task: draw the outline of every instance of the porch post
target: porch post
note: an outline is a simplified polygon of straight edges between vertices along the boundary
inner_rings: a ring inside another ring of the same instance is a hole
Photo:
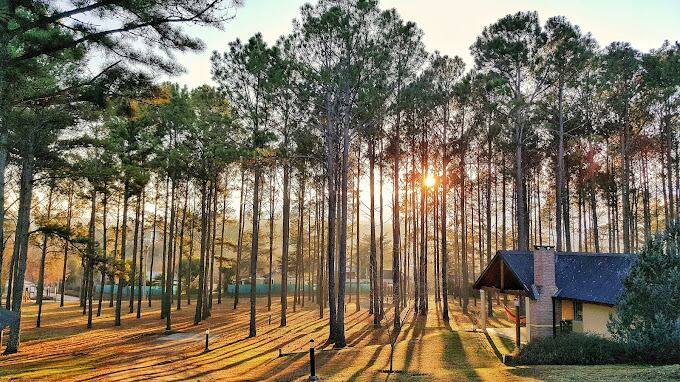
[[[526,327],[525,325],[526,333],[526,339],[527,343],[532,340],[531,339],[531,323],[532,321],[530,305],[532,303],[530,297],[525,297],[525,302],[526,310],[525,308],[526,316]]]
[[[486,331],[487,319],[487,307],[485,301],[486,303],[486,292],[484,289],[480,289],[480,299],[482,302],[482,304],[480,304],[480,328],[482,331]]]
[[[516,344],[516,348],[520,350],[521,342],[520,317],[520,301],[518,296],[514,301],[515,307],[515,314]]]

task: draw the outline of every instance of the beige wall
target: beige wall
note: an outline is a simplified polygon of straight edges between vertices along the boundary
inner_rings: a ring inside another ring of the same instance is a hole
[[[584,303],[583,306],[583,332],[597,334],[606,337],[610,337],[611,335],[606,328],[610,313],[615,312],[613,307],[601,305]]]

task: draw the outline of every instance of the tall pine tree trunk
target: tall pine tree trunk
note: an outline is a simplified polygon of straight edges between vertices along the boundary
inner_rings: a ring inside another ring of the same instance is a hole
[[[447,203],[448,181],[447,173],[448,165],[448,122],[449,118],[447,106],[444,111],[442,146],[441,148],[442,152],[441,187],[442,185],[441,196],[441,246],[441,274],[442,302],[443,306],[442,315],[443,319],[449,321],[448,288],[448,259],[447,236]]]
[[[259,249],[259,197],[260,187],[261,169],[258,165],[254,171],[253,200],[253,211],[252,234],[251,246],[250,269],[250,312],[249,337],[253,337],[256,336],[256,297],[257,257]]]
[[[68,256],[69,248],[69,244],[66,240],[64,243],[64,258],[62,268],[62,273],[60,294],[60,307],[64,307],[64,298],[65,288],[66,272]],[[73,184],[69,182],[68,195],[67,208],[66,227],[70,235],[72,215],[73,191]],[[113,306],[112,303],[113,300],[111,296],[111,302],[110,306]],[[111,290],[113,292],[113,284]]]
[[[375,209],[375,139],[371,138],[369,142],[369,182],[370,186],[369,190],[370,206],[370,226],[369,259],[369,263],[371,287],[371,297],[369,314],[373,312],[373,326],[379,325],[379,289],[377,286],[377,261],[376,257],[377,253],[376,240]]]
[[[36,303],[38,306],[38,311],[36,323],[36,327],[40,328],[41,322],[41,317],[43,301],[44,287],[45,267],[48,244],[48,234],[44,232],[41,253],[41,258],[38,281],[36,291]],[[51,218],[52,202],[52,196],[55,185],[52,183],[49,190],[46,214],[46,221],[48,224]]]
[[[270,177],[269,188],[269,249],[268,284],[268,289],[267,310],[271,312],[272,296],[272,283],[273,261],[273,250],[274,228],[274,203],[275,201],[274,196],[274,192],[273,181],[274,177],[272,173]]]
[[[135,219],[132,254],[133,255],[131,267],[130,288],[129,313],[133,313],[134,311],[135,292],[137,265],[137,254],[139,239],[139,228],[141,207],[142,203],[141,198],[142,200],[141,194],[138,194],[136,198]]]
[[[156,234],[157,224],[157,210],[159,190],[158,185],[159,183],[157,178],[154,200],[154,211],[152,221],[152,230],[151,245],[150,256],[151,256],[149,268],[149,285],[147,294],[148,302],[148,306],[151,307],[151,301],[153,278],[153,273],[155,253]]]
[[[107,220],[108,210],[109,194],[108,189],[106,184],[103,193],[103,199],[102,234],[102,253],[107,257],[106,261],[108,261],[107,242],[108,227]],[[100,285],[99,298],[97,310],[97,317],[100,317],[102,308],[104,288],[106,276],[105,268],[107,268],[102,267],[101,272],[101,280]]]
[[[401,141],[400,136],[400,112],[397,112],[395,128],[394,141],[393,178],[392,222],[393,237],[392,244],[392,264],[393,302],[394,315],[393,324],[394,329],[398,331],[401,327],[400,304],[400,271],[399,262],[401,237],[400,236],[399,187],[399,170]],[[383,205],[381,202],[381,214],[382,216]],[[382,278],[381,280],[381,289],[382,287]],[[382,185],[382,181],[379,183]]]
[[[207,215],[206,200],[207,188],[205,183],[203,183],[201,191],[201,199],[200,203],[201,207],[200,248],[199,271],[199,278],[197,291],[196,306],[194,318],[194,324],[197,325],[203,320],[203,294],[205,271],[206,233],[207,223]]]
[[[129,203],[130,191],[129,181],[126,177],[124,181],[123,200],[123,209],[121,233],[121,243],[120,260],[122,264],[125,264],[126,256],[127,221],[127,216]],[[121,322],[121,315],[123,291],[127,283],[126,276],[123,272],[119,277],[117,288],[116,304],[115,309],[115,326],[120,326]]]
[[[239,224],[237,244],[237,253],[235,279],[235,284],[233,300],[233,309],[236,309],[239,299],[240,270],[242,250],[243,243],[244,225],[244,212],[245,208],[244,204],[245,180],[245,173],[242,168],[241,173],[240,200],[239,205]]]
[[[176,181],[174,178],[171,183],[170,198],[171,196],[170,207],[171,210],[169,235],[167,255],[166,257],[165,288],[165,292],[163,296],[164,301],[163,308],[165,311],[164,317],[166,322],[166,331],[170,331],[172,322],[171,319],[171,297],[173,293],[173,285],[172,281],[173,267],[173,253],[175,237],[175,227],[176,211],[175,207],[176,197]]]
[[[11,296],[12,305],[11,310],[15,312],[21,312],[24,291],[23,287],[25,278],[27,257],[28,253],[28,244],[31,206],[32,202],[32,193],[35,161],[34,158],[35,130],[35,126],[28,126],[26,145],[23,154],[19,193],[19,205],[15,235],[14,248],[12,261],[15,265],[14,274],[12,281]],[[15,353],[19,350],[20,340],[20,327],[21,315],[15,324],[11,324],[9,337],[4,354],[11,354]],[[10,292],[8,289],[8,297]]]

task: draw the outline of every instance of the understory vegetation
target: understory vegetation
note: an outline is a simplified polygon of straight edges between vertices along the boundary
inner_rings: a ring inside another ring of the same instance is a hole
[[[534,339],[522,348],[513,360],[513,364],[520,365],[593,365],[623,363],[627,361],[624,345],[618,342],[600,337],[592,334],[571,333],[566,335]]]
[[[617,315],[610,317],[609,328],[617,340],[626,344],[630,359],[640,362],[657,363],[680,363],[680,220],[669,224],[668,228],[650,241],[640,255],[639,259],[624,282],[625,290],[619,302]]]

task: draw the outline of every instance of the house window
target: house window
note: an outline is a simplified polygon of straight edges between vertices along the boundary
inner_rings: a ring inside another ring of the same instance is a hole
[[[572,318],[576,321],[583,321],[583,306],[582,302],[574,301],[573,304],[573,312],[574,318]]]

